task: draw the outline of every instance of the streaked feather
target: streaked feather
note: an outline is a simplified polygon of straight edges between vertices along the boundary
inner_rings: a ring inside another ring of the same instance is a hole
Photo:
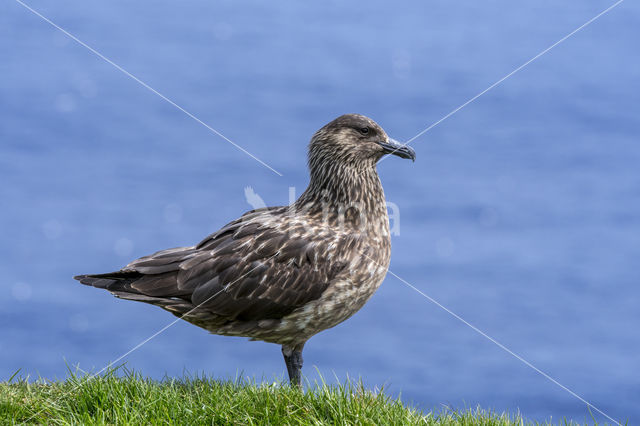
[[[315,333],[339,323],[359,309],[380,285],[389,262],[390,248],[387,212],[383,193],[375,168],[375,157],[365,157],[362,164],[353,161],[352,156],[365,151],[346,151],[334,140],[349,128],[368,125],[384,136],[384,131],[365,116],[343,116],[317,132],[310,145],[309,163],[311,174],[310,186],[293,205],[261,208],[246,213],[205,238],[195,246],[168,249],[134,260],[121,270],[105,274],[76,276],[81,283],[109,290],[117,297],[156,305],[213,333],[244,336],[289,345],[300,345]],[[353,204],[365,210],[362,216]]]

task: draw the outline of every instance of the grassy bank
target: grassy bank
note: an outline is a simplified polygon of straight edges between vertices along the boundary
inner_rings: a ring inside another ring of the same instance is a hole
[[[155,381],[133,374],[127,374],[122,377],[111,374],[94,378],[73,376],[65,381],[48,383],[30,383],[21,379],[0,383],[0,424],[24,423],[51,424],[277,424],[413,424],[440,425],[504,425],[523,424],[518,416],[497,415],[475,410],[462,413],[446,411],[439,414],[421,412],[406,406],[399,400],[391,399],[383,393],[365,390],[361,385],[328,386],[320,384],[305,392],[278,384],[260,384],[224,382],[203,378]]]

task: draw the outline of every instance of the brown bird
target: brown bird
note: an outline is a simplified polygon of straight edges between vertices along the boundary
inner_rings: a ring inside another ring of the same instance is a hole
[[[363,115],[349,114],[338,117],[317,131],[309,144],[308,164],[310,171],[310,183],[304,193],[291,206],[269,207],[249,211],[194,246],[168,249],[135,260],[117,272],[73,277],[83,284],[105,289],[120,298],[154,304],[189,322],[216,334],[247,337],[281,345],[291,384],[300,385],[303,347],[309,338],[344,321],[360,309],[379,287],[387,273],[390,257],[390,232],[385,198],[376,168],[376,162],[387,153],[415,160],[415,151],[389,138],[378,124]]]

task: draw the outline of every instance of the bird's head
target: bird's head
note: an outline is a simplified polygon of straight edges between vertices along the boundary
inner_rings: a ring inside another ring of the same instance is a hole
[[[309,162],[312,169],[320,164],[335,163],[343,165],[352,165],[358,168],[372,166],[386,154],[392,154],[404,158],[415,160],[415,153],[413,149],[390,138],[386,133],[376,122],[365,116],[357,114],[345,114],[327,124],[315,133],[311,140],[309,148]]]

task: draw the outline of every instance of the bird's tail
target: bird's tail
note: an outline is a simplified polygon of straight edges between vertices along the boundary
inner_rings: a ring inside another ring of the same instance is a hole
[[[73,278],[85,285],[106,289],[118,298],[152,304],[162,308],[181,318],[185,315],[189,315],[188,320],[198,325],[198,316],[203,314],[199,312],[194,312],[194,305],[188,301],[179,298],[184,292],[177,288],[176,274],[171,272],[157,275],[147,275],[134,271],[118,271],[104,274],[78,275]]]
[[[141,278],[142,274],[134,271],[129,272],[127,271],[118,271],[114,272],[101,274],[91,274],[74,276],[74,279],[78,280],[82,284],[112,291],[131,291],[131,287],[130,284]]]

